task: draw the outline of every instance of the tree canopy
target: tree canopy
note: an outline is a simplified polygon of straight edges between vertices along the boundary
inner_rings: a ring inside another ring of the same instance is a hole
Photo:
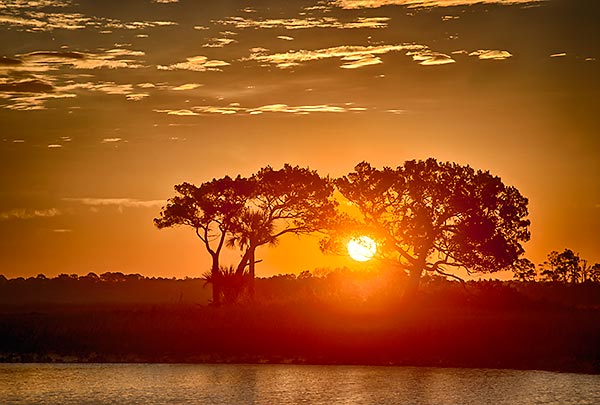
[[[276,244],[280,237],[289,233],[298,235],[312,233],[326,228],[331,218],[335,218],[335,209],[336,203],[332,196],[334,187],[329,179],[320,177],[316,171],[287,164],[281,169],[275,170],[269,166],[263,168],[248,179],[250,192],[247,202],[240,214],[236,216],[229,243],[232,247],[236,245],[244,252],[236,273],[241,274],[248,265],[250,277],[250,294],[253,294],[253,281],[255,274],[255,252],[258,247],[268,244]]]
[[[211,274],[210,278],[213,285],[213,302],[218,303],[220,299],[220,289],[219,282],[225,276],[244,276],[247,267],[250,282],[249,291],[252,295],[256,261],[255,252],[258,247],[268,244],[276,244],[279,238],[286,234],[306,234],[325,229],[330,219],[335,217],[336,202],[333,198],[333,183],[327,178],[321,178],[316,171],[287,164],[277,171],[269,166],[263,168],[248,178],[239,176],[233,179],[228,176],[205,183],[198,187],[187,182],[174,187],[178,195],[170,199],[154,222],[158,228],[184,225],[192,227],[212,258]],[[232,271],[220,267],[219,256],[224,245],[241,249],[242,253],[239,263]]]
[[[249,197],[250,189],[248,180],[239,176],[234,179],[227,176],[204,183],[199,187],[187,182],[174,186],[177,195],[169,199],[154,222],[159,229],[180,225],[188,226],[194,229],[196,235],[200,240],[211,257],[212,261],[211,270],[211,276],[215,281],[220,275],[220,265],[219,260],[221,252],[227,237],[233,230],[238,217],[243,211]],[[213,302],[217,304],[221,301],[219,286],[213,285]]]
[[[448,162],[444,163],[431,158],[424,161],[411,160],[396,168],[376,169],[366,162],[359,163],[353,172],[336,180],[336,185],[342,195],[360,211],[361,219],[358,225],[378,241],[382,255],[386,258],[393,258],[396,264],[410,273],[411,291],[415,290],[424,271],[453,276],[452,269],[463,268],[469,273],[488,273],[512,268],[524,250],[521,244],[530,238],[527,201],[515,187],[507,186],[499,178],[485,171],[477,171],[470,167]]]
[[[589,265],[586,259],[581,259],[579,255],[572,250],[567,248],[563,252],[551,251],[548,255],[547,261],[540,264],[540,275],[542,280],[549,281],[567,283],[577,283],[589,281],[592,282],[600,282],[600,262],[593,265]]]

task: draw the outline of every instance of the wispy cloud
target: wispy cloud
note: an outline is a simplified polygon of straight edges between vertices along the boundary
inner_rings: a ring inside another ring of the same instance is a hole
[[[509,58],[513,56],[510,52],[503,50],[478,50],[470,53],[469,52],[469,56],[476,56],[480,59],[485,60],[504,60]]]
[[[170,65],[159,65],[156,67],[160,70],[187,70],[200,72],[209,71],[220,71],[222,67],[230,65],[229,63],[224,61],[218,60],[210,60],[205,56],[195,56],[187,58],[186,62],[181,62]]]
[[[78,203],[88,206],[95,207],[116,207],[121,209],[126,208],[142,208],[159,207],[165,204],[165,200],[143,200],[128,198],[95,198],[85,197],[83,198],[63,198],[63,201],[67,202]]]
[[[197,88],[203,86],[202,84],[194,83],[186,83],[188,84],[184,84],[177,86],[173,87],[172,90],[177,91],[183,91],[192,90]]]
[[[116,137],[114,138],[104,138],[102,141],[102,143],[117,143],[123,140],[121,139],[123,138]]]
[[[37,79],[25,79],[25,80],[5,78],[0,80],[0,99],[9,100],[9,104],[5,104],[1,106],[2,108],[19,111],[27,111],[42,110],[46,108],[46,103],[48,100],[70,98],[76,95],[62,92],[56,92],[56,88],[47,80]]]
[[[268,54],[261,50],[248,56],[245,60],[254,60],[259,62],[273,64],[280,68],[286,68],[299,65],[306,62],[334,58],[340,59],[347,62],[342,63],[341,67],[347,68],[360,67],[380,63],[382,62],[374,55],[380,55],[396,51],[412,51],[427,50],[423,45],[404,44],[402,45],[351,46],[347,45],[323,49],[290,51],[284,53]],[[361,59],[364,63],[358,63]]]
[[[59,1],[37,0],[33,1],[21,0],[5,0],[0,3],[0,25],[7,25],[19,30],[32,32],[62,30],[80,30],[88,28],[102,30],[99,32],[110,32],[115,29],[137,30],[178,24],[172,21],[122,21],[110,18],[85,15],[81,13],[65,12],[57,9],[74,6],[72,1]]]
[[[201,46],[203,47],[212,48],[221,48],[233,43],[236,43],[237,41],[231,38],[213,38],[209,40],[210,41]]]
[[[411,7],[443,7],[462,6],[478,4],[491,4],[508,5],[536,3],[544,0],[336,0],[333,4],[344,9],[376,8],[393,5]]]
[[[44,51],[35,52],[23,55],[23,60],[31,64],[38,65],[43,64],[48,66],[59,65],[68,65],[76,69],[89,69],[108,68],[112,69],[121,68],[139,68],[143,66],[132,57],[144,56],[144,52],[140,51],[120,48],[116,48],[96,53],[66,52]]]
[[[454,59],[448,55],[428,50],[421,50],[423,51],[410,52],[406,55],[412,56],[413,60],[418,62],[420,65],[429,66],[443,65],[448,64],[455,63]]]
[[[106,68],[110,69],[127,68],[131,69],[135,68],[139,68],[143,66],[137,58],[144,56],[144,52],[140,51],[121,48],[114,48],[116,49],[103,50],[96,52],[60,51],[39,51],[18,55],[14,58],[5,58],[4,63],[0,63],[0,72],[5,74],[25,72],[34,73],[53,71],[66,68],[77,69],[95,69]]]
[[[126,95],[126,100],[131,101],[140,101],[150,96],[149,95],[148,93],[132,93]]]
[[[199,115],[199,114],[195,112],[188,109],[181,109],[177,110],[167,109],[155,109],[152,111],[160,113],[165,113],[169,115],[186,116],[195,116]]]
[[[165,113],[169,115],[190,116],[195,116],[205,114],[218,114],[225,115],[242,114],[257,115],[265,113],[277,113],[300,114],[302,115],[314,113],[331,113],[354,112],[365,111],[367,108],[357,107],[349,107],[349,104],[341,105],[334,105],[324,104],[291,106],[283,103],[266,105],[255,107],[243,107],[237,103],[233,103],[225,106],[195,106],[190,109],[170,110],[172,109],[156,109],[155,112],[161,113]]]
[[[362,28],[385,28],[390,18],[386,17],[360,17],[354,21],[346,22],[342,22],[333,17],[324,17],[316,18],[312,17],[302,18],[280,19],[253,19],[241,17],[231,17],[224,20],[216,21],[216,23],[224,25],[231,25],[238,29],[253,28],[269,29],[274,28],[282,28],[290,30],[300,29],[319,28],[353,29]]]
[[[6,79],[0,79],[0,92],[13,93],[46,93],[51,92],[55,89],[51,84],[38,79],[28,79],[22,80],[10,81]]]
[[[357,55],[355,56],[348,56],[341,59],[346,62],[339,67],[347,69],[353,69],[360,68],[366,66],[380,64],[384,62],[378,57],[371,55],[363,56],[365,55]]]
[[[44,209],[28,209],[21,208],[17,209],[13,209],[8,211],[0,212],[0,220],[4,220],[19,219],[23,220],[37,218],[43,218],[54,217],[60,215],[60,211],[56,208]]]

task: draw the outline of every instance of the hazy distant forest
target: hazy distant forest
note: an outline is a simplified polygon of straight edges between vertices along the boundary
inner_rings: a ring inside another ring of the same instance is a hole
[[[376,169],[364,161],[346,176],[335,179],[320,176],[316,171],[287,165],[278,171],[267,166],[249,178],[225,176],[197,186],[189,183],[175,185],[176,195],[168,200],[154,222],[159,229],[185,225],[213,261],[209,269],[200,269],[198,277],[181,280],[116,273],[6,279],[0,275],[0,361],[245,362],[406,365],[527,368],[600,373],[600,264],[590,264],[570,249],[549,252],[547,260],[537,266],[524,257],[523,243],[529,239],[528,201],[513,187],[504,185],[499,177],[466,166],[429,160],[408,162],[397,168]],[[321,248],[325,254],[345,254],[349,240],[366,234],[376,242],[377,250],[367,252],[369,261],[360,272],[349,269],[320,269],[257,279],[257,248],[275,248],[279,239],[287,234],[321,233]],[[459,267],[471,275],[490,274],[503,270],[513,271],[514,281],[467,281],[454,274]],[[239,249],[240,259],[236,265],[221,265],[221,249]]]

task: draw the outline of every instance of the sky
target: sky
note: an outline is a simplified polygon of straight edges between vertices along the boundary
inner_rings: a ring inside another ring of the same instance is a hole
[[[510,1],[506,0],[271,0],[227,1],[161,0],[0,0],[0,273],[8,277],[115,271],[165,277],[198,277],[209,268],[209,258],[190,228],[157,230],[152,222],[179,182],[199,183],[227,175],[249,175],[264,166],[301,165],[333,177],[347,174],[362,160],[378,167],[400,165],[406,160],[432,157],[490,171],[529,198],[532,239],[525,245],[527,257],[539,264],[550,251],[571,248],[591,263],[600,262],[600,40],[600,2],[593,0]],[[318,238],[286,236],[277,247],[258,250],[258,276],[340,266],[361,266],[348,258],[322,255],[318,250]],[[234,262],[239,252],[227,252],[223,262]]]

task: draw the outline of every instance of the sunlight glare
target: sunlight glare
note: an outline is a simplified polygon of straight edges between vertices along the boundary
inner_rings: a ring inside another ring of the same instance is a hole
[[[348,243],[347,248],[348,252],[352,259],[360,262],[364,262],[370,260],[376,254],[377,248],[375,241],[369,237],[364,235],[351,239]]]

